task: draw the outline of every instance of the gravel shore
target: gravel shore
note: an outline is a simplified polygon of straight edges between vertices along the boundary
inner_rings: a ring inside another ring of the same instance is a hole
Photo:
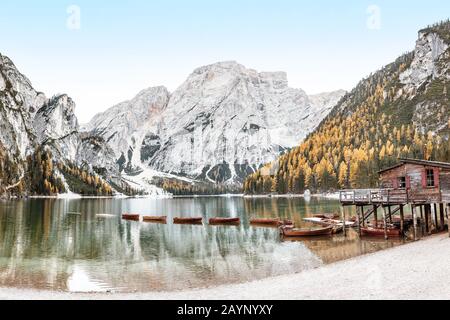
[[[420,241],[380,252],[325,266],[321,268],[287,276],[276,277],[249,283],[234,285],[228,285],[206,289],[175,292],[165,292],[113,294],[96,293],[86,294],[0,288],[0,299],[44,299],[67,300],[79,299],[122,300],[188,300],[195,299],[204,300],[213,299],[234,300],[259,299],[263,300],[334,299],[450,299],[450,290],[447,285],[450,281],[450,239],[447,234],[442,234]]]

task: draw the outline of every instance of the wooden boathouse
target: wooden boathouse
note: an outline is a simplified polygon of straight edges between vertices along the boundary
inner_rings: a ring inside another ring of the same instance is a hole
[[[412,159],[400,159],[397,165],[380,171],[380,185],[378,189],[351,190],[341,190],[340,195],[340,201],[343,207],[348,206],[357,206],[357,223],[359,230],[369,224],[384,227],[384,234],[387,239],[387,225],[396,222],[400,223],[400,229],[403,234],[408,223],[412,224],[415,239],[417,239],[417,224],[423,226],[426,234],[439,231],[444,231],[446,226],[448,227],[450,203],[450,163]],[[410,219],[405,219],[405,206],[410,206],[411,215]],[[378,216],[380,208],[382,213],[382,220],[380,221]],[[400,217],[395,219],[397,213]]]

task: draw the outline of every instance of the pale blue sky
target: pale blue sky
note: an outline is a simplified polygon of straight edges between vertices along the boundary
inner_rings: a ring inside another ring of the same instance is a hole
[[[141,90],[150,86],[165,85],[171,90],[176,89],[196,67],[224,60],[234,60],[259,71],[287,71],[291,87],[303,88],[309,93],[351,88],[362,78],[393,60],[402,53],[413,49],[418,30],[427,25],[449,17],[450,2],[446,0],[372,0],[328,0],[305,1],[283,0],[130,0],[126,1],[86,0],[57,1],[43,0],[0,0],[0,52],[9,56],[32,81],[36,89],[48,94],[67,93],[77,102],[77,114],[82,122],[86,122],[96,113],[104,110],[116,103],[131,98]],[[66,9],[71,5],[76,5],[81,9],[79,31],[67,27],[68,14]],[[374,4],[380,9],[379,28],[369,28],[368,21],[374,21],[367,9]]]

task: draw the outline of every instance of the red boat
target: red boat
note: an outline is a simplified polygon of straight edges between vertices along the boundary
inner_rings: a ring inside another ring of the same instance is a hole
[[[144,222],[155,223],[167,223],[167,216],[144,216],[143,219]]]
[[[129,214],[127,213],[122,215],[122,219],[126,220],[139,221],[140,221],[140,215],[138,214]]]
[[[384,237],[385,236],[385,232],[384,228],[364,227],[366,228],[361,228],[361,234],[364,236],[380,237]],[[387,236],[390,237],[401,237],[402,235],[401,230],[395,228],[389,227],[391,228],[387,228]]]
[[[188,218],[180,218],[178,217],[173,219],[174,224],[202,224],[203,220],[203,218],[202,217]]]
[[[293,225],[293,222],[289,220],[286,220],[282,221],[281,219],[261,218],[254,218],[250,220],[250,224],[255,225],[266,226],[277,227],[289,225]]]
[[[210,219],[209,220],[209,224],[212,225],[239,225],[240,223],[240,218],[212,218]]]
[[[330,226],[331,227],[321,228],[304,229],[288,228],[281,228],[282,235],[285,237],[307,237],[324,236],[328,236],[333,234],[334,232],[334,227]]]

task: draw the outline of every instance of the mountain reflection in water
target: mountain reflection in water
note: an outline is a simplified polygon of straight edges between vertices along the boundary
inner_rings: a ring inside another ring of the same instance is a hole
[[[302,218],[318,213],[339,212],[339,203],[333,200],[313,199],[308,203],[303,198],[257,199],[211,197],[206,198],[146,199],[85,199],[67,200],[45,199],[4,201],[0,202],[0,286],[7,286],[72,291],[131,291],[174,290],[248,281],[307,270],[328,263],[393,246],[393,242],[360,240],[353,231],[347,238],[340,236],[332,238],[295,241],[281,241],[278,229],[253,228],[249,224],[250,217],[277,217],[294,220],[297,225],[304,225]],[[146,215],[168,215],[168,225],[123,221],[120,215],[125,212],[131,212]],[[241,217],[242,226],[212,227],[205,225],[209,218],[216,217]],[[170,222],[175,216],[186,217],[203,216],[205,224],[201,226],[174,225]]]

